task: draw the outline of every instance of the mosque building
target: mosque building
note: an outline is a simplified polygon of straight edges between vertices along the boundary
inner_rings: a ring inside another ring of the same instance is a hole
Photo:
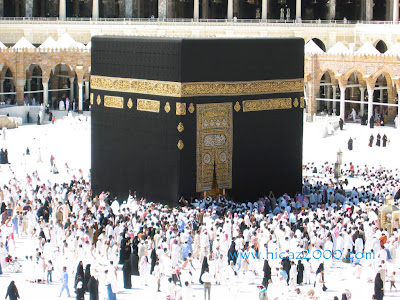
[[[307,120],[316,120],[321,113],[336,114],[346,121],[354,107],[360,119],[365,114],[370,118],[373,113],[382,114],[387,122],[392,122],[398,112],[398,99],[400,95],[400,47],[399,0],[246,0],[69,0],[0,0],[0,85],[0,102],[11,100],[21,105],[26,98],[32,98],[56,108],[58,99],[65,98],[76,99],[80,110],[87,110],[90,104],[90,65],[91,37],[97,35],[115,35],[185,37],[302,37],[305,42],[305,63],[304,80]]]

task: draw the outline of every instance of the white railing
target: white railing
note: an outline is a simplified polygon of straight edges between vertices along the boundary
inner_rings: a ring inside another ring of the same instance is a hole
[[[336,130],[339,126],[339,124],[340,116],[332,116],[326,115],[320,116],[314,115],[313,122],[316,123],[323,123],[325,124],[330,123]]]
[[[357,24],[366,24],[399,25],[399,22],[387,21],[355,21],[333,20],[302,20],[301,22],[294,20],[268,19],[267,20],[261,19],[201,19],[179,18],[71,18],[61,19],[57,17],[53,18],[45,18],[35,17],[31,18],[23,17],[2,17],[0,20],[0,24],[52,24],[56,23],[67,24],[87,24],[100,25],[109,24],[107,25],[116,24],[123,25],[138,24],[142,23],[147,24],[162,24],[171,23],[175,25],[180,24],[184,25],[189,23],[203,25],[244,25],[263,24],[275,26],[286,26],[307,27],[324,26],[352,27]]]

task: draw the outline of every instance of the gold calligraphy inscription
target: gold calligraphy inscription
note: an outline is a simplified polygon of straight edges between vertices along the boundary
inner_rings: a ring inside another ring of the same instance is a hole
[[[277,98],[273,99],[267,99],[253,100],[249,100],[243,101],[243,111],[245,112],[262,111],[266,110],[287,109],[291,109],[292,107],[292,102],[291,98]]]
[[[92,92],[90,95],[90,105],[93,105],[94,95]]]
[[[272,93],[295,92],[303,91],[304,87],[304,81],[301,79],[297,79],[293,80],[284,80],[262,81],[238,82],[213,82],[209,83],[205,82],[195,83],[183,83],[181,92],[182,96],[218,95],[244,95],[261,94]]]
[[[101,103],[101,99],[100,95],[98,95],[96,101],[99,106]]]
[[[176,102],[176,115],[186,115],[186,103]]]
[[[91,75],[90,81],[92,89],[124,92],[144,94],[169,96],[176,97],[183,97],[215,95],[249,95],[275,93],[302,92],[304,88],[304,78],[297,79],[281,80],[244,81],[228,82],[188,82],[184,83],[164,81],[147,80],[143,79],[121,78]]]
[[[305,102],[304,97],[300,97],[300,108],[305,108]]]
[[[297,108],[299,104],[298,100],[296,97],[293,102],[293,106]]]
[[[123,109],[124,105],[124,99],[123,97],[119,97],[111,96],[106,95],[105,97],[104,95],[104,106],[107,107],[112,108],[116,108]]]
[[[137,99],[137,110],[139,111],[143,111],[159,113],[160,109],[160,102],[156,100],[141,99]]]

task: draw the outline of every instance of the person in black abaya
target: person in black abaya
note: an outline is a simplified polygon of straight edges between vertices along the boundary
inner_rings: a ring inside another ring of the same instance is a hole
[[[4,164],[9,164],[8,157],[8,151],[6,148],[4,151]]]
[[[124,286],[125,289],[131,289],[132,287],[131,278],[132,272],[132,268],[130,260],[126,260],[123,265],[122,270],[123,270]]]
[[[236,265],[237,257],[236,246],[234,240],[232,240],[232,242],[228,251],[228,259],[229,261],[233,261],[233,264]]]
[[[90,296],[89,300],[99,300],[99,294],[98,289],[99,283],[97,279],[94,277],[92,275],[88,283],[88,289]]]
[[[361,125],[367,125],[368,121],[367,113],[366,115],[365,112],[362,118]]]
[[[263,286],[267,288],[268,286],[268,282],[271,278],[271,268],[267,259],[266,261],[265,259],[263,269],[264,275],[262,283]]]
[[[378,132],[376,143],[376,146],[380,147],[381,145],[381,136]]]
[[[207,269],[208,271],[209,266],[208,264],[208,260],[206,256],[205,255],[202,263],[200,276],[199,281],[202,285],[203,283],[203,282],[201,278],[204,273],[205,273]]]
[[[316,276],[323,271],[324,271],[324,264],[322,263],[320,263],[319,267],[318,267],[316,272]],[[322,274],[322,279],[324,282],[324,274]]]
[[[321,262],[317,269],[316,274],[317,275],[322,271],[324,271],[324,264],[322,263]]]
[[[283,261],[281,263],[283,268],[286,272],[288,276],[287,277],[287,283],[289,283],[290,275],[289,277],[290,272],[291,264],[290,266],[290,261],[288,257],[285,257],[285,258],[281,260]]]
[[[373,145],[374,139],[374,135],[373,137],[372,133],[369,139],[369,147],[372,147]]]
[[[124,237],[121,242],[120,255],[119,264],[124,264],[127,259],[128,261],[131,253],[131,243],[130,238],[129,236],[125,236],[125,232],[124,235]]]
[[[151,261],[150,276],[154,270],[154,268],[156,263],[157,257],[156,250],[154,249],[152,249],[150,256]]]
[[[350,137],[348,141],[348,150],[351,151],[353,150],[353,139]]]
[[[83,283],[82,279],[80,279],[77,283],[75,292],[76,294],[76,300],[84,300],[85,289]]]
[[[87,264],[85,269],[84,278],[84,288],[85,292],[88,291],[88,283],[91,277],[91,271],[90,269],[91,265],[89,264]]]
[[[378,272],[375,278],[374,288],[375,298],[378,300],[382,300],[384,295],[384,293],[383,282],[381,278],[381,274],[379,273]]]
[[[382,147],[386,147],[387,143],[387,137],[385,133],[382,138]]]
[[[344,130],[343,129],[344,122],[342,118],[340,118],[339,123],[340,130]]]
[[[372,115],[369,120],[370,124],[370,128],[374,128],[374,124],[375,120],[374,121],[374,116]]]
[[[15,281],[11,281],[7,289],[7,293],[5,297],[7,299],[8,296],[10,300],[18,300],[16,299],[20,298],[17,287],[16,288]]]
[[[83,280],[84,277],[83,262],[81,261],[78,263],[77,270],[75,278],[74,287],[75,289],[79,280],[78,278],[80,275],[80,280]]]
[[[134,275],[139,276],[140,274],[139,275],[138,265],[139,259],[137,250],[134,249],[133,253],[131,255],[129,260],[131,264],[131,274]]]
[[[0,164],[4,164],[4,152],[2,148],[0,151]]]
[[[299,284],[299,285],[303,283],[303,276],[304,270],[304,266],[301,261],[301,260],[298,261],[297,270],[298,274],[297,275],[297,284]]]

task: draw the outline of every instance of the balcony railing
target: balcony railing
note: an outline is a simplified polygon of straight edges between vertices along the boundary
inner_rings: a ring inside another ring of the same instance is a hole
[[[296,26],[300,27],[304,26],[309,27],[321,26],[352,27],[359,24],[366,24],[370,25],[374,24],[387,25],[399,25],[399,22],[387,21],[356,21],[334,20],[304,20],[300,21],[292,20],[268,19],[238,19],[234,20],[222,19],[199,19],[177,18],[68,18],[64,19],[56,18],[43,18],[37,17],[33,18],[21,17],[4,17],[0,19],[0,24],[49,24],[60,23],[58,24],[107,25],[115,24],[121,25],[144,24],[153,24],[158,25],[163,24],[186,25],[189,23],[199,25],[227,25],[231,26],[236,24],[241,26],[245,25],[264,24],[270,26]]]

